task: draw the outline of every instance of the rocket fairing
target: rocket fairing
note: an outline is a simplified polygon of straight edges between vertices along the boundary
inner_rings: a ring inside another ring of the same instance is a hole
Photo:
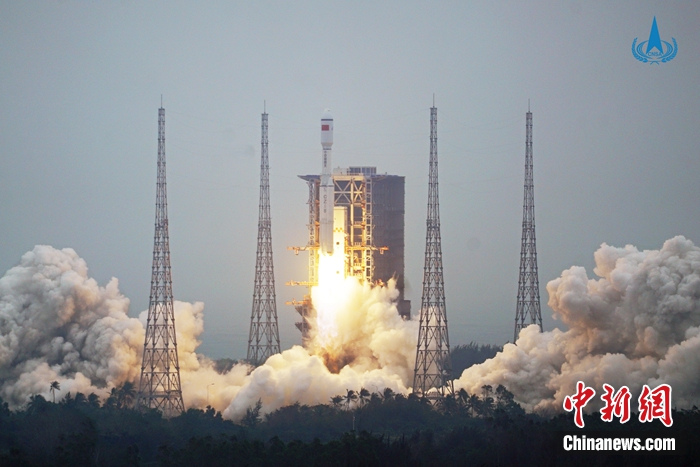
[[[334,185],[331,174],[331,150],[333,142],[333,118],[328,109],[326,109],[321,119],[322,168],[320,179],[319,202],[319,237],[320,251],[324,254],[332,256],[333,252],[334,204]]]

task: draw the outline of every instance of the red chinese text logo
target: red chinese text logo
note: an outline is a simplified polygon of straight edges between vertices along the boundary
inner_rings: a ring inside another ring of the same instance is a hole
[[[572,396],[568,396],[564,399],[563,408],[567,411],[575,410],[575,424],[580,428],[584,427],[582,412],[583,408],[595,394],[595,390],[589,387],[585,387],[584,382],[580,381],[577,384],[577,390],[576,394]]]
[[[642,392],[638,399],[639,421],[643,423],[651,422],[655,419],[659,420],[667,427],[672,426],[671,403],[671,386],[667,384],[662,384],[652,390],[647,384],[642,387]],[[604,393],[600,396],[605,405],[600,411],[602,421],[611,422],[615,417],[619,418],[620,423],[626,423],[630,418],[630,408],[631,394],[628,386],[622,386],[617,392],[611,385],[603,384]],[[584,382],[578,381],[575,395],[565,397],[563,407],[567,412],[575,411],[574,419],[576,426],[580,428],[584,428],[583,409],[595,394],[595,390],[585,386]]]
[[[630,418],[630,402],[631,396],[628,386],[623,386],[616,394],[613,387],[604,383],[603,388],[605,392],[600,398],[605,402],[605,406],[601,410],[601,420],[608,422],[612,421],[614,416],[620,418],[620,423],[626,423]]]
[[[642,393],[639,398],[639,419],[642,423],[651,421],[658,418],[666,427],[670,427],[673,422],[671,414],[671,387],[667,384],[663,384],[652,390],[646,385],[643,386]]]

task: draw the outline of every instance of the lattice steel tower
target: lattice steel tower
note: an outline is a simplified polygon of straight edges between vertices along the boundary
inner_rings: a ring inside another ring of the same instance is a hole
[[[268,114],[264,112],[262,117],[259,214],[256,261],[252,310],[248,345],[247,360],[253,364],[259,364],[265,362],[269,356],[280,353],[280,345],[278,329],[271,231],[268,143]]]
[[[526,115],[526,141],[524,194],[522,232],[517,303],[515,320],[514,341],[516,340],[521,329],[531,324],[537,324],[542,332],[542,323],[540,303],[536,243],[533,168],[532,133],[532,114],[528,106],[528,111]]]
[[[434,105],[430,110],[430,143],[429,186],[426,227],[427,225],[424,273],[417,348],[413,387],[413,393],[435,399],[454,394],[447,322],[442,260],[440,228],[438,181],[437,126],[437,109]],[[435,391],[429,392],[433,387]]]
[[[155,408],[162,411],[165,417],[177,416],[184,411],[179,369],[174,315],[168,227],[165,146],[165,111],[163,107],[159,108],[156,210],[151,286],[140,381],[136,404],[139,409]]]

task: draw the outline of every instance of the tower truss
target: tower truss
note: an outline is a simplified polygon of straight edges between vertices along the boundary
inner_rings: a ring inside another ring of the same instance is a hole
[[[278,326],[271,232],[268,141],[268,114],[264,112],[262,116],[262,122],[259,212],[255,275],[251,318],[247,356],[249,362],[256,365],[264,362],[269,357],[280,352],[280,344]]]
[[[417,348],[413,386],[413,393],[433,399],[440,399],[447,395],[454,395],[448,333],[442,259],[440,227],[438,181],[437,124],[437,108],[433,105],[430,110],[430,151],[428,204],[427,209],[425,261]]]
[[[156,210],[151,286],[140,382],[137,397],[137,408],[144,409],[152,408],[160,410],[166,418],[177,415],[184,411],[179,369],[173,302],[172,283],[169,244],[167,205],[165,143],[165,111],[162,105],[158,112],[158,148]]]
[[[542,332],[542,323],[540,302],[536,243],[533,168],[532,133],[532,115],[528,105],[528,111],[526,115],[526,141],[524,194],[522,232],[518,288],[514,335],[514,342],[518,337],[521,329],[531,324],[537,324]]]
[[[375,166],[351,166],[347,168],[334,168],[333,177],[335,207],[343,207],[347,213],[345,229],[346,274],[368,284],[385,283],[394,277],[399,293],[397,307],[401,317],[410,320],[411,302],[404,298],[404,177],[396,175],[378,174]],[[318,284],[319,230],[319,199],[320,177],[315,175],[299,175],[308,184],[309,228],[309,241],[305,247],[287,247],[296,252],[307,251],[309,255],[309,281],[289,281],[286,285],[308,286],[308,292],[301,301],[294,300],[286,303],[293,305],[302,318],[296,325],[301,332],[304,345],[308,343],[310,327],[315,315],[310,296],[312,287]]]

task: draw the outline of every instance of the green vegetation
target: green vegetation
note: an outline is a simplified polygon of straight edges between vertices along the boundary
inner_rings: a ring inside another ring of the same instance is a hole
[[[56,403],[61,390],[58,380],[50,383],[50,402],[40,395],[34,395],[23,409],[13,412],[0,399],[0,465],[21,466],[231,466],[350,466],[557,465],[577,466],[604,465],[696,465],[700,450],[700,410],[673,411],[673,427],[665,428],[659,422],[640,424],[634,414],[627,424],[602,422],[598,413],[585,416],[586,430],[575,429],[573,414],[567,413],[551,418],[526,413],[503,386],[483,386],[477,395],[463,391],[436,403],[410,395],[397,394],[389,388],[373,393],[365,388],[350,389],[329,399],[327,404],[314,406],[295,404],[265,414],[261,400],[251,407],[238,423],[223,419],[222,414],[210,407],[205,410],[189,409],[178,417],[165,420],[158,411],[134,411],[135,389],[131,382],[113,389],[103,402],[96,394],[66,394]],[[561,447],[564,434],[598,436],[602,433],[620,437],[640,437],[646,432],[655,437],[676,437],[677,453],[670,455],[645,455],[624,453],[566,452]],[[454,347],[452,355],[455,372],[494,355],[500,347],[472,344]],[[229,369],[234,361],[220,361],[221,370]]]
[[[138,412],[131,407],[129,395],[133,388],[126,386],[114,390],[102,404],[98,397],[67,394],[56,404],[39,395],[33,397],[23,410],[12,412],[0,401],[0,465],[142,466],[243,465],[298,466],[321,465],[411,466],[482,465],[620,465],[633,461],[635,465],[693,465],[700,453],[700,410],[674,411],[674,427],[664,429],[660,423],[640,424],[635,418],[626,424],[601,422],[598,413],[585,417],[586,430],[574,428],[572,413],[550,419],[525,413],[505,388],[484,386],[479,396],[461,391],[436,405],[412,395],[404,396],[387,389],[378,394],[362,389],[333,397],[327,405],[309,406],[294,404],[264,415],[260,403],[254,404],[238,424],[223,419],[220,413],[211,408],[204,410],[190,409],[178,417],[164,420],[157,411]],[[648,432],[655,436],[676,437],[679,443],[676,455],[654,456],[614,453],[610,461],[610,453],[563,452],[561,445],[565,432],[591,436],[604,432],[616,436],[626,437]]]

